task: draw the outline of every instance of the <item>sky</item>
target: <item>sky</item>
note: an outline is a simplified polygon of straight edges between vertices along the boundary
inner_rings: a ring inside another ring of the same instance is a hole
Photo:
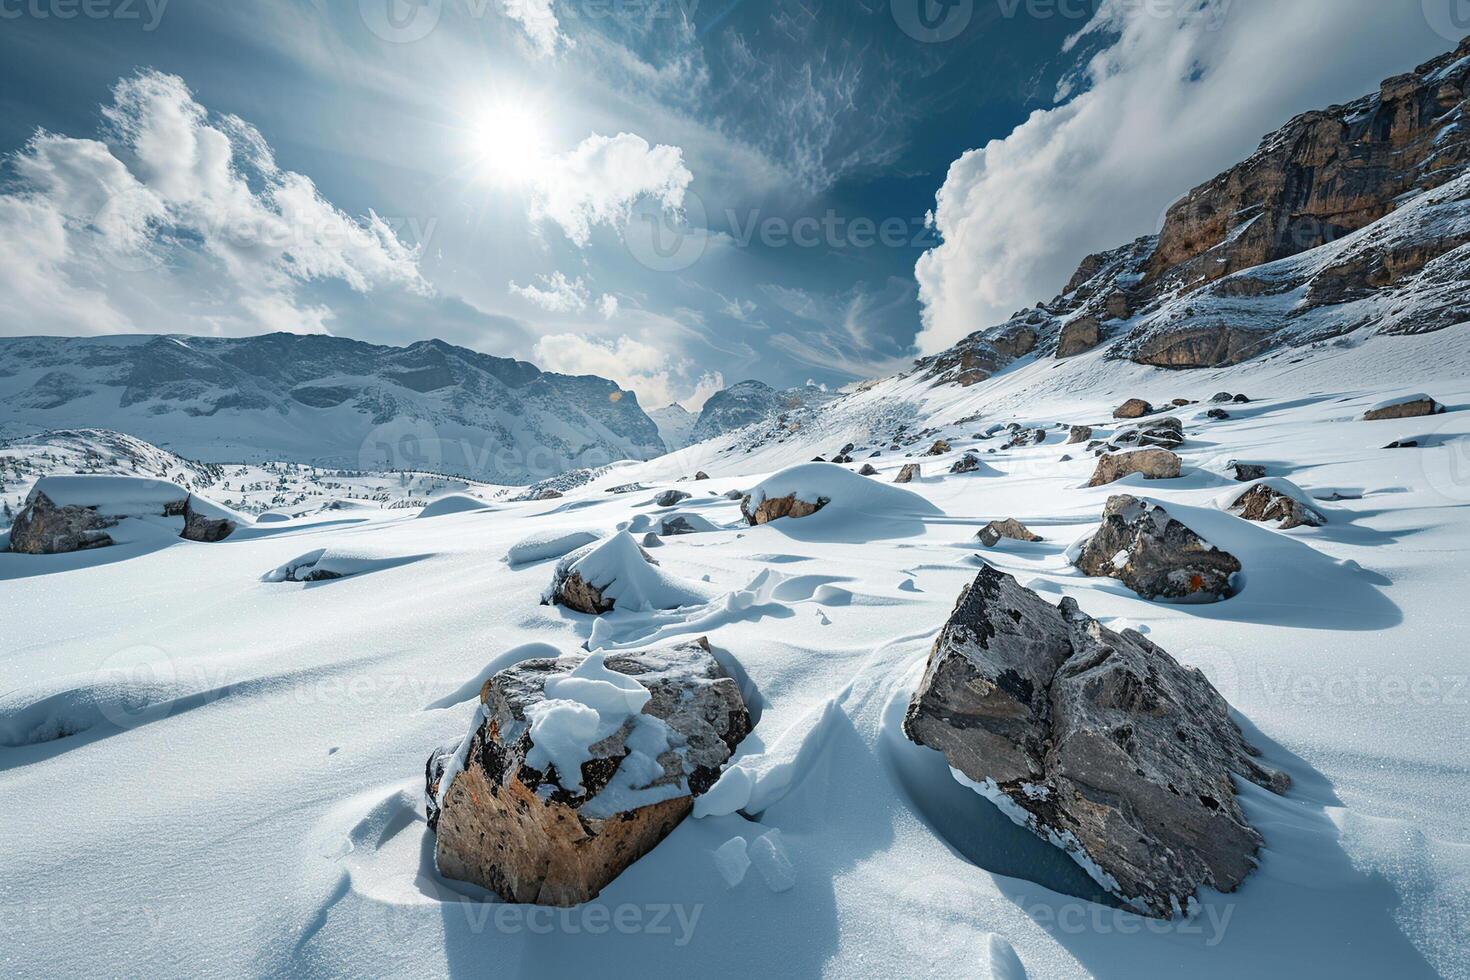
[[[1466,0],[261,0],[0,0],[0,335],[321,332],[390,345],[436,338],[562,372],[603,374],[636,391],[646,408],[678,401],[695,410],[716,390],[742,380],[837,385],[894,372],[1059,291],[1084,255],[1156,232],[1171,201],[1251,152],[1261,137],[1300,111],[1350,99],[1450,48],[1470,27]]]

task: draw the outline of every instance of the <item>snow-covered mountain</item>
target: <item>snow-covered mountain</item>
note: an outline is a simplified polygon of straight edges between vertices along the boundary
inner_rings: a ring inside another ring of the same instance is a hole
[[[715,394],[707,401],[691,434],[691,442],[701,442],[719,435],[790,412],[824,403],[833,396],[824,389],[813,385],[787,389],[778,389],[759,381],[749,380],[729,387]]]
[[[604,379],[548,374],[527,363],[487,355],[433,340],[398,349],[333,337],[277,334],[235,339],[171,336],[0,339],[0,435],[22,435],[35,430],[106,425],[191,457],[215,461],[283,460],[360,470],[406,469],[444,472],[488,482],[524,483],[575,468],[656,456],[665,450],[655,425],[642,411],[635,395]]]
[[[664,407],[647,411],[649,418],[654,422],[665,445],[671,451],[680,450],[691,443],[693,431],[698,421],[698,416],[690,412],[681,405],[676,403]]]

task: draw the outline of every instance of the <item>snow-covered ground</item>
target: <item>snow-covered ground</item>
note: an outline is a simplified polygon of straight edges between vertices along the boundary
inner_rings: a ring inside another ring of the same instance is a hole
[[[985,976],[1004,977],[1470,976],[1470,688],[1464,638],[1470,634],[1470,347],[1459,330],[1291,352],[1233,370],[1171,374],[1087,355],[1070,362],[1026,361],[977,388],[928,390],[914,380],[892,380],[843,398],[774,439],[737,432],[649,463],[622,464],[558,499],[418,516],[415,510],[349,509],[258,523],[213,546],[159,537],[66,557],[0,554],[0,972],[9,975]],[[1295,782],[1285,799],[1245,787],[1245,809],[1267,841],[1259,870],[1233,895],[1206,894],[1194,919],[1160,924],[1103,905],[1082,870],[952,778],[941,756],[905,742],[899,725],[934,638],[983,559],[1054,600],[1069,595],[1108,625],[1129,624],[1208,676],[1236,708],[1245,731]],[[422,803],[425,758],[467,732],[483,680],[519,660],[590,647],[607,651],[705,635],[744,688],[758,724],[696,814],[589,905],[564,911],[485,903],[437,876]],[[1121,490],[1153,498],[1245,564],[1240,594],[1214,606],[1145,603],[1116,581],[1084,578],[1065,563],[1066,548],[1095,528],[1107,497]],[[660,489],[694,493],[674,510],[706,519],[716,530],[662,538],[660,570],[715,597],[682,610],[619,611],[597,620],[539,603],[558,559],[596,536],[650,528]],[[1182,479],[1084,490],[1093,461],[1058,428],[1040,445],[1000,452],[1001,438],[971,438],[998,423],[1115,425],[1110,410],[1127,398],[1207,400],[1222,389],[1251,396],[1223,422],[1205,420],[1206,403],[1178,409],[1187,431]],[[921,462],[917,507],[880,492],[814,517],[749,529],[727,493],[851,444],[890,481],[902,463]],[[1229,460],[1261,463],[1311,496],[1329,524],[1280,532],[1219,510]],[[1367,407],[1422,389],[1450,408],[1442,417],[1390,422],[1359,422]],[[974,535],[992,518],[1022,519],[1044,541],[983,548]],[[270,574],[319,552],[346,578],[298,584]],[[989,464],[978,474],[948,475],[951,462],[972,448]],[[942,458],[919,456],[941,435],[954,447]],[[1420,449],[1380,448],[1410,438]]]

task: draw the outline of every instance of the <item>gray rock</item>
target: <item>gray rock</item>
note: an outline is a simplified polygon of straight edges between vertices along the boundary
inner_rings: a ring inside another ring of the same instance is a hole
[[[1215,421],[1225,421],[1231,419],[1231,415],[1226,411],[1222,409],[1210,409],[1207,414],[1208,418]]]
[[[953,474],[966,474],[978,472],[982,468],[982,463],[978,456],[971,452],[969,452],[956,461],[951,468],[950,472]]]
[[[908,708],[903,729],[912,742],[942,751],[949,765],[1018,822],[1066,850],[1110,892],[1151,917],[1169,918],[1183,913],[1201,886],[1233,892],[1252,870],[1263,838],[1247,821],[1237,799],[1233,778],[1245,779],[1279,793],[1290,787],[1287,775],[1263,765],[1229,716],[1230,707],[1199,671],[1182,666],[1166,652],[1135,632],[1112,633],[1082,612],[1070,597],[1057,608],[988,565],[964,592],[931,653],[924,677]]]
[[[1280,529],[1287,530],[1299,527],[1321,527],[1327,523],[1326,517],[1320,512],[1296,498],[1273,487],[1268,483],[1261,483],[1247,490],[1229,510],[1248,521],[1267,523],[1277,522]]]
[[[865,463],[859,471],[859,475],[868,477],[877,476],[880,472],[870,463]]]
[[[227,518],[211,518],[195,510],[192,496],[185,502],[183,514],[185,522],[181,536],[185,539],[197,542],[216,543],[229,537],[237,528],[236,523]]]
[[[1238,482],[1253,482],[1267,477],[1267,470],[1265,466],[1257,464],[1244,463],[1233,461],[1227,466],[1232,476]]]
[[[101,516],[95,508],[74,505],[58,506],[39,489],[33,489],[23,508],[14,519],[10,534],[10,551],[34,555],[69,553],[112,545],[113,539],[105,532],[119,524],[119,519]]]
[[[690,499],[692,495],[690,493],[678,490],[668,490],[661,493],[654,498],[654,503],[660,507],[673,507],[686,500]]]
[[[1139,424],[1126,427],[1119,431],[1110,442],[1115,447],[1131,446],[1176,449],[1186,441],[1182,421],[1176,417],[1171,416],[1152,420]]]
[[[1157,504],[1128,495],[1111,497],[1105,507],[1101,529],[1083,544],[1073,564],[1087,575],[1118,579],[1145,599],[1187,600],[1193,602],[1217,602],[1232,596],[1231,578],[1243,568],[1234,556],[1211,545]]]
[[[944,455],[950,453],[952,449],[951,445],[946,440],[940,439],[935,442],[928,451],[924,454],[931,457]]]
[[[894,483],[899,484],[908,484],[921,476],[921,469],[919,464],[905,464],[895,478]]]
[[[1068,445],[1079,444],[1092,441],[1094,431],[1092,427],[1083,425],[1070,426],[1069,432]]]
[[[440,874],[490,889],[509,902],[569,907],[588,901],[672,831],[692,809],[693,800],[713,786],[728,758],[753,726],[738,686],[712,655],[706,639],[680,645],[606,657],[606,669],[635,678],[652,697],[610,735],[590,746],[591,757],[576,774],[557,774],[554,764],[541,771],[527,762],[533,748],[529,711],[546,700],[545,683],[583,664],[585,655],[525,662],[495,675],[481,691],[482,708],[461,757],[458,745],[434,752],[425,768],[428,820],[436,835],[435,858]],[[651,736],[662,734],[666,747],[653,761],[639,749]]]
[[[1211,402],[1215,404],[1223,404],[1233,402],[1235,397],[1232,393],[1226,392],[1221,392],[1212,397]]]

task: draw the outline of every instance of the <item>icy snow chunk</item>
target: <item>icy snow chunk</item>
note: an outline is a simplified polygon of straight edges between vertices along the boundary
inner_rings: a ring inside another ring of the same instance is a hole
[[[794,868],[786,852],[779,830],[774,829],[758,837],[750,846],[750,858],[772,892],[779,893],[789,890],[795,885],[796,879]]]
[[[506,562],[512,566],[527,565],[559,558],[599,540],[600,535],[588,530],[559,531],[543,531],[529,536],[511,547],[506,554]]]
[[[730,839],[713,852],[714,862],[717,869],[730,888],[734,888],[742,883],[751,864],[746,837],[737,836]]]

